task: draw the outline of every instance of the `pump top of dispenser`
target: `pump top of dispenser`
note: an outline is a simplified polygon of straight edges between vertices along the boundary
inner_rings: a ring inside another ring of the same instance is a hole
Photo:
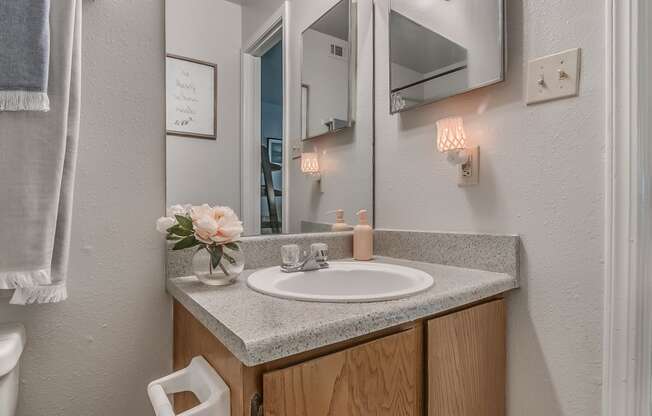
[[[355,214],[358,216],[358,220],[359,224],[363,225],[367,225],[369,224],[368,219],[368,213],[366,209],[362,209]]]

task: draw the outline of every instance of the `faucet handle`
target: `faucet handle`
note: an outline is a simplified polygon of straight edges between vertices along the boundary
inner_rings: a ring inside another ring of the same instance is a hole
[[[285,245],[281,247],[282,261],[283,266],[295,266],[300,263],[301,259],[300,258],[300,247],[294,243],[289,245]]]
[[[313,243],[310,247],[311,256],[318,262],[324,263],[328,261],[328,245],[324,243]]]

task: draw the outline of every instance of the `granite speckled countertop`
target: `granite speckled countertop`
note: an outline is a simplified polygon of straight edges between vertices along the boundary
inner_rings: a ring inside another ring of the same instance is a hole
[[[187,309],[239,359],[247,366],[253,366],[375,332],[436,314],[503,293],[518,287],[518,279],[509,274],[382,257],[376,256],[375,262],[403,265],[422,270],[432,275],[435,283],[428,291],[399,300],[368,303],[317,303],[281,299],[257,293],[246,286],[246,278],[256,270],[245,270],[237,283],[227,287],[212,287],[204,285],[192,277],[180,277],[168,279],[167,291]]]

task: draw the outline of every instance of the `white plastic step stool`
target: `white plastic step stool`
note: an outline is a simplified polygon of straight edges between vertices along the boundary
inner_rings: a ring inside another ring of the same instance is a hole
[[[199,356],[192,359],[190,365],[185,368],[160,379],[151,382],[148,386],[148,394],[156,415],[157,416],[230,416],[230,390],[224,381],[203,357]],[[178,415],[175,415],[172,405],[168,398],[168,394],[189,391],[195,394],[201,404]]]

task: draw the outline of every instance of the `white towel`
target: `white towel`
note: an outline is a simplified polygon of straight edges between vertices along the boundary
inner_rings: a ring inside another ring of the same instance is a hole
[[[65,284],[70,235],[71,212],[79,126],[81,54],[81,0],[52,1],[50,12],[50,47],[49,90],[50,112],[0,112],[0,289],[16,289],[10,303],[19,304],[57,302],[66,299],[67,293]]]

